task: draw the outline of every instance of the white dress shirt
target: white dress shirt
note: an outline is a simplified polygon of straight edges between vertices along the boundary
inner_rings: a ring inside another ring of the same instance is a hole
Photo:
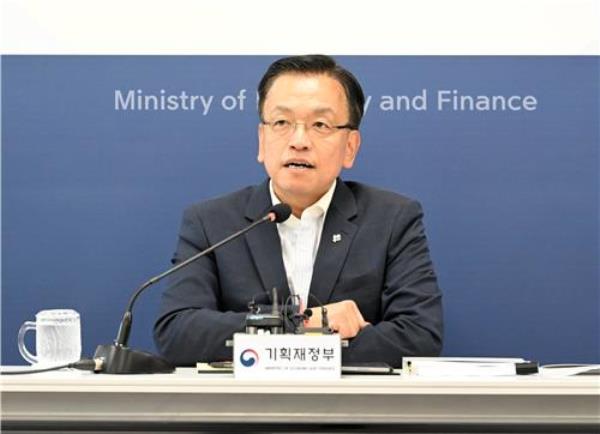
[[[317,202],[305,209],[299,219],[292,214],[285,222],[276,224],[281,242],[282,254],[288,282],[291,292],[299,296],[304,307],[309,306],[308,297],[313,271],[313,266],[317,253],[326,215],[332,199],[336,184],[335,180],[329,189]],[[274,192],[271,181],[269,186],[273,206],[281,202]]]

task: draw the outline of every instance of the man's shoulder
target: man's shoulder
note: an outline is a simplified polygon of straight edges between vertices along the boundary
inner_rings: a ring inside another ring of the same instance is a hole
[[[406,195],[358,182],[354,181],[344,181],[344,185],[351,191],[359,207],[380,207],[385,209],[411,206],[420,206],[417,200]]]

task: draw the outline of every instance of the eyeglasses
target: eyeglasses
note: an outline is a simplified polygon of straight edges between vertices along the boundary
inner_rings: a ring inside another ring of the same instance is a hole
[[[321,138],[325,138],[330,136],[339,130],[344,129],[356,130],[357,128],[349,124],[339,125],[331,125],[324,121],[296,122],[286,119],[277,119],[271,122],[261,121],[262,124],[268,126],[271,132],[275,135],[284,138],[290,137],[296,129],[298,125],[303,125],[308,135],[312,137]]]

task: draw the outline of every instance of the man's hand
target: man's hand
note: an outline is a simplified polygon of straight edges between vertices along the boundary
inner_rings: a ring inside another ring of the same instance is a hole
[[[340,334],[342,339],[352,338],[356,336],[360,330],[370,324],[365,321],[355,302],[351,300],[345,300],[340,302],[325,305],[329,322],[329,327]],[[308,323],[308,327],[321,327],[321,311],[320,307],[312,307],[313,314]]]

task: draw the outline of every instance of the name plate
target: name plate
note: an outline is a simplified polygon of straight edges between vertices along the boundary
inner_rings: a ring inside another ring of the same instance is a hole
[[[341,341],[339,334],[327,335],[303,335],[283,334],[279,335],[235,333],[234,338],[234,377],[240,379],[339,379],[341,375]]]

